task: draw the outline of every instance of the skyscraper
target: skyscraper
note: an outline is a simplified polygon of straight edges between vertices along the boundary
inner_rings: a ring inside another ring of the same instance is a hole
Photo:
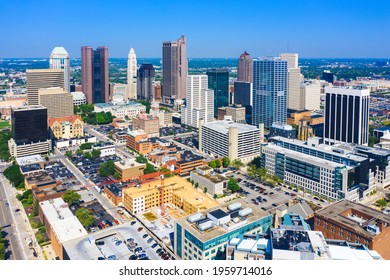
[[[344,143],[352,143],[362,145],[367,145],[368,143],[369,102],[370,93],[369,88],[359,87],[325,87],[326,98],[325,103],[325,114],[324,137],[324,142],[327,144]]]
[[[212,69],[208,71],[207,70],[208,82],[208,88],[214,90],[214,116],[217,116],[218,110],[218,108],[228,106],[229,104],[229,73],[228,69]]]
[[[137,73],[137,94],[136,98],[142,100],[149,100],[147,101],[153,100],[153,83],[155,79],[155,70],[152,64],[142,64],[138,70]]]
[[[162,88],[163,98],[163,102],[169,103],[168,99],[169,100],[174,99],[181,99],[186,98],[186,78],[188,74],[188,63],[186,53],[186,39],[183,34],[177,41],[169,41],[163,42],[162,53],[162,61],[163,83]]]
[[[208,75],[188,75],[187,80],[186,107],[182,107],[182,112],[181,116],[182,120],[182,123],[198,128],[199,126],[199,120],[202,119],[205,124],[214,120],[214,94],[213,90],[208,89]]]
[[[136,99],[137,97],[137,63],[136,54],[133,48],[131,48],[129,54],[128,53],[127,68],[127,94],[125,98],[125,100],[132,99]]]
[[[255,59],[253,62],[253,99],[252,124],[257,126],[261,123],[264,123],[264,127],[270,128],[273,123],[286,124],[287,112],[287,62],[277,57],[268,57],[261,59]]]
[[[64,84],[64,70],[60,69],[37,69],[31,70],[26,70],[27,78],[27,100],[29,105],[39,105],[38,93],[38,89],[42,88],[59,87],[63,88]]]
[[[82,90],[85,94],[89,104],[98,103],[103,103],[108,102],[109,98],[109,91],[108,68],[108,47],[99,47],[95,50],[88,46],[81,48],[82,68]]]
[[[300,102],[300,94],[301,74],[300,69],[298,66],[298,53],[283,53],[279,55],[281,59],[287,61],[288,77],[288,88],[287,86],[288,94],[288,98],[287,107],[291,109],[297,110],[301,110],[305,109]]]
[[[253,82],[253,60],[251,56],[245,51],[245,52],[241,54],[238,60],[237,79],[237,81],[244,82]]]
[[[70,92],[70,60],[69,55],[66,50],[62,47],[55,47],[52,51],[50,55],[50,68],[53,69],[63,69],[64,73],[64,82],[63,89],[68,92]]]
[[[47,114],[49,118],[54,117],[66,117],[70,116],[74,114],[73,101],[73,97],[70,93],[65,91],[61,88],[43,88],[38,91],[39,100],[39,104],[47,108]]]
[[[11,121],[12,137],[17,144],[25,144],[47,141],[48,137],[48,121],[47,108],[40,106],[24,106],[26,107],[14,108],[11,111]]]

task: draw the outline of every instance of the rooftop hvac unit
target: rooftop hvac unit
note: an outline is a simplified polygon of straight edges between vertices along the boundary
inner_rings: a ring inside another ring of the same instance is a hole
[[[208,229],[213,227],[213,223],[210,219],[209,221],[207,221],[203,223],[198,225],[198,229],[202,231],[204,231]]]
[[[234,203],[228,206],[228,210],[231,211],[233,211],[241,208],[242,207],[241,203],[237,202],[238,203]]]
[[[199,213],[195,213],[197,214],[191,215],[188,219],[187,218],[188,222],[192,223],[196,222],[205,218],[203,214]]]
[[[246,208],[244,209],[239,211],[239,216],[243,217],[248,215],[252,213],[252,209],[250,208]]]

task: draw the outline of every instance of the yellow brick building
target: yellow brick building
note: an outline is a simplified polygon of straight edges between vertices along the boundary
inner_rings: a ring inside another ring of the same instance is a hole
[[[173,204],[183,210],[188,214],[196,213],[217,206],[218,204],[215,200],[210,198],[200,190],[194,188],[190,183],[182,178],[177,176],[164,179],[164,190],[163,194],[164,198],[164,204]],[[130,212],[134,214],[142,213],[151,208],[161,206],[162,198],[161,186],[163,181],[159,179],[154,181],[142,184],[138,187],[132,187],[124,190],[124,207]]]
[[[80,116],[73,115],[67,117],[49,118],[48,121],[51,133],[57,139],[66,139],[80,137],[84,136],[84,124]]]

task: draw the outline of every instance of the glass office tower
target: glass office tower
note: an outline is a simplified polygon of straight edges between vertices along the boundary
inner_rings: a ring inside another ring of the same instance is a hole
[[[218,108],[228,106],[229,104],[229,73],[228,69],[213,69],[209,71],[207,71],[208,81],[208,88],[214,90],[214,116],[217,116],[218,112]]]

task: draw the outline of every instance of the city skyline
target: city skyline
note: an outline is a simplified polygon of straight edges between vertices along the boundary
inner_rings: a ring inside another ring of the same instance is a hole
[[[282,52],[298,52],[302,58],[324,58],[333,57],[360,58],[364,57],[377,58],[389,57],[386,46],[390,41],[381,27],[385,22],[388,3],[380,1],[370,6],[348,1],[338,2],[332,0],[315,2],[303,1],[291,3],[285,1],[267,3],[247,2],[245,7],[228,3],[207,3],[207,10],[203,9],[204,5],[193,6],[177,1],[170,1],[162,3],[149,0],[148,5],[144,3],[118,3],[114,5],[102,2],[91,7],[86,3],[65,2],[72,11],[65,17],[57,17],[49,11],[62,7],[63,2],[59,1],[55,3],[43,1],[38,5],[32,2],[19,5],[12,3],[1,3],[0,7],[5,11],[17,11],[18,21],[13,20],[14,12],[5,13],[0,22],[13,22],[8,29],[6,43],[0,46],[0,57],[5,58],[20,57],[31,58],[46,57],[54,46],[64,46],[72,57],[78,57],[80,47],[84,45],[105,45],[109,47],[111,57],[125,57],[130,47],[135,48],[138,57],[161,57],[161,42],[184,34],[188,39],[188,57],[236,57],[245,50],[253,56],[272,56]],[[128,33],[131,22],[141,21],[146,15],[154,20],[144,24],[142,29],[133,29]],[[209,26],[210,21],[195,21],[199,14],[206,18],[211,18],[224,24]],[[381,39],[381,44],[372,44],[370,40],[362,40],[362,34]],[[125,16],[129,10],[138,11],[130,18]],[[87,7],[93,10],[88,14],[82,13]],[[53,21],[57,24],[47,24]],[[86,21],[90,24],[80,24]],[[100,19],[104,14],[105,20]]]

